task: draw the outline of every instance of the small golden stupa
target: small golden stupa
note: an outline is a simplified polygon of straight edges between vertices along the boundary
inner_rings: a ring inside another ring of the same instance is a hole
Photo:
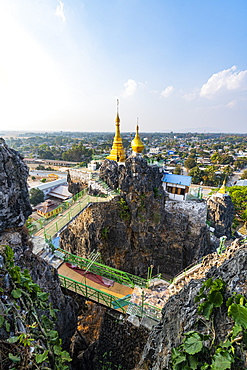
[[[223,194],[227,194],[226,189],[226,181],[224,180],[222,185],[218,192],[219,193]]]
[[[139,135],[139,131],[138,120],[137,118],[137,122],[135,138],[132,140],[131,145],[133,152],[136,153],[141,154],[144,148],[144,145]]]
[[[120,120],[118,111],[119,101],[118,99],[117,102],[117,114],[115,122],[116,124],[115,134],[112,147],[110,154],[107,158],[108,159],[113,160],[117,162],[125,162],[126,158],[126,155],[123,146],[122,139],[120,133]]]

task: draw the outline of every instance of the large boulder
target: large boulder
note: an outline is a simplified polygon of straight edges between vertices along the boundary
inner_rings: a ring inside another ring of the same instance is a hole
[[[226,236],[229,240],[231,237],[231,227],[234,216],[234,206],[232,202],[231,197],[227,194],[223,194],[217,192],[210,197],[207,201],[208,211],[208,221],[210,222],[210,226],[215,229],[214,233],[216,237],[220,238],[222,236]]]
[[[8,148],[4,140],[0,137],[0,232],[8,228],[20,227],[24,225],[26,220],[32,211],[29,200],[27,181],[28,173],[28,167],[24,164],[22,156],[15,150]]]

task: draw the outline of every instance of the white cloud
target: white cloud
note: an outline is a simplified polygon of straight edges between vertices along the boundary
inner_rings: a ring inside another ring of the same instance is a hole
[[[165,97],[169,97],[175,89],[174,88],[174,87],[170,85],[171,86],[166,87],[166,89],[161,92],[161,96],[167,98]]]
[[[125,89],[122,95],[125,97],[132,96],[136,91],[138,84],[135,80],[131,79],[127,79],[129,80],[124,84],[125,88]]]
[[[183,95],[183,98],[187,101],[192,101],[196,99],[197,97],[197,93],[195,92],[191,93],[190,93]]]
[[[237,71],[237,67],[234,66],[229,69],[224,70],[219,72],[212,75],[208,80],[202,87],[200,91],[200,97],[211,97],[220,91],[240,91],[247,90],[247,70],[243,71]]]
[[[227,104],[226,105],[227,108],[231,108],[232,109],[236,108],[237,102],[237,100],[233,100],[231,101]]]
[[[57,5],[55,13],[55,15],[59,17],[64,21],[65,21],[64,8],[64,3],[62,1],[58,0],[59,4],[60,5]]]

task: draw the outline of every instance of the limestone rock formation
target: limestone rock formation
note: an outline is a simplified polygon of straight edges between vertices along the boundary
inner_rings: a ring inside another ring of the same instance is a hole
[[[146,160],[139,155],[132,155],[126,160],[125,165],[118,165],[115,161],[105,160],[100,170],[100,177],[113,189],[119,189],[121,195],[110,202],[91,205],[79,215],[75,221],[61,234],[60,243],[61,247],[75,254],[87,257],[94,249],[100,252],[104,262],[111,266],[143,277],[147,277],[147,270],[150,265],[154,265],[153,274],[161,272],[171,278],[192,262],[196,258],[205,254],[205,247],[207,243],[206,216],[206,203],[187,202],[187,210],[180,207],[172,207],[166,198],[162,186],[161,179],[162,175],[157,168],[148,166]]]
[[[46,292],[50,294],[49,299],[55,309],[57,309],[57,328],[65,346],[68,346],[71,337],[74,333],[76,329],[77,319],[77,308],[75,300],[63,294],[58,277],[57,271],[49,265],[43,260],[32,253],[33,244],[24,225],[27,218],[31,213],[31,209],[29,201],[28,189],[26,180],[28,175],[28,167],[23,163],[22,158],[17,152],[7,147],[3,139],[0,139],[0,256],[0,283],[3,293],[0,298],[0,317],[3,313],[3,311],[12,305],[11,300],[11,292],[10,288],[11,282],[11,278],[5,271],[3,253],[6,245],[11,247],[14,252],[14,259],[15,265],[19,266],[21,270],[28,269],[33,280],[37,284]],[[9,336],[9,332],[2,328],[0,334],[1,338],[5,338]],[[25,327],[21,323],[21,328],[20,332],[25,332]]]
[[[27,182],[26,182],[28,175],[28,168],[24,163],[20,154],[7,146],[4,140],[0,138],[0,232],[8,228],[18,227],[23,226],[27,218],[32,212],[29,200]]]
[[[76,329],[77,319],[77,312],[78,308],[76,302],[71,297],[63,295],[58,277],[57,271],[54,269],[46,262],[32,253],[32,244],[29,239],[29,237],[24,230],[19,229],[18,231],[6,232],[0,234],[0,245],[9,245],[13,250],[15,255],[14,256],[15,264],[19,266],[23,270],[28,269],[34,282],[40,286],[43,291],[49,293],[49,300],[52,304],[54,308],[58,310],[57,315],[57,329],[62,339],[65,346],[69,345],[70,340]],[[2,297],[0,300],[0,304],[6,304],[7,297]]]
[[[226,300],[234,293],[245,295],[246,298],[247,287],[246,283],[247,279],[247,244],[240,244],[236,242],[225,251],[226,258],[223,263],[218,264],[217,257],[212,260],[214,266],[206,273],[206,278],[198,280],[192,279],[177,295],[173,295],[166,304],[163,309],[163,314],[161,322],[153,329],[145,346],[141,360],[134,370],[141,370],[145,369],[152,370],[158,370],[171,369],[171,349],[181,344],[182,338],[182,334],[191,330],[200,330],[200,316],[197,311],[198,305],[194,300],[202,285],[203,281],[209,278],[221,278],[227,285],[224,299]],[[226,309],[217,309],[214,321],[215,343],[217,344],[226,337],[232,325],[232,320],[228,317]],[[242,355],[239,352],[237,355],[241,361],[245,361],[246,355],[246,350]],[[230,369],[235,369],[244,368],[238,363]],[[213,333],[209,332],[210,336]]]
[[[229,240],[231,237],[231,227],[234,215],[234,206],[232,202],[231,197],[227,194],[215,193],[207,200],[208,212],[208,219],[211,227],[215,228],[214,235],[219,238],[225,235]]]
[[[86,188],[88,183],[90,179],[90,173],[88,172],[80,172],[76,170],[72,169],[73,170],[68,171],[67,179],[68,183],[68,191],[73,194],[75,194],[81,191]]]

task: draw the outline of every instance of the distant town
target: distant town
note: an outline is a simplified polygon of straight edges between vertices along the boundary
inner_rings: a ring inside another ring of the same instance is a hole
[[[234,185],[239,178],[247,179],[247,170],[243,170],[247,165],[247,134],[193,133],[140,133],[140,137],[145,145],[143,155],[150,164],[161,166],[166,170],[175,174],[189,174],[192,178],[192,183],[216,187],[221,185],[224,180],[230,185]],[[5,136],[4,133],[0,133],[8,145],[18,151],[24,156],[25,160],[32,168],[54,170],[61,166],[66,167],[71,167],[75,166],[86,167],[93,161],[99,166],[102,160],[106,158],[110,151],[114,134],[110,133],[78,132],[55,132],[53,133],[20,133],[16,136]],[[131,153],[130,143],[134,136],[134,133],[121,133],[123,144],[127,155]],[[243,169],[241,176],[237,174]]]

